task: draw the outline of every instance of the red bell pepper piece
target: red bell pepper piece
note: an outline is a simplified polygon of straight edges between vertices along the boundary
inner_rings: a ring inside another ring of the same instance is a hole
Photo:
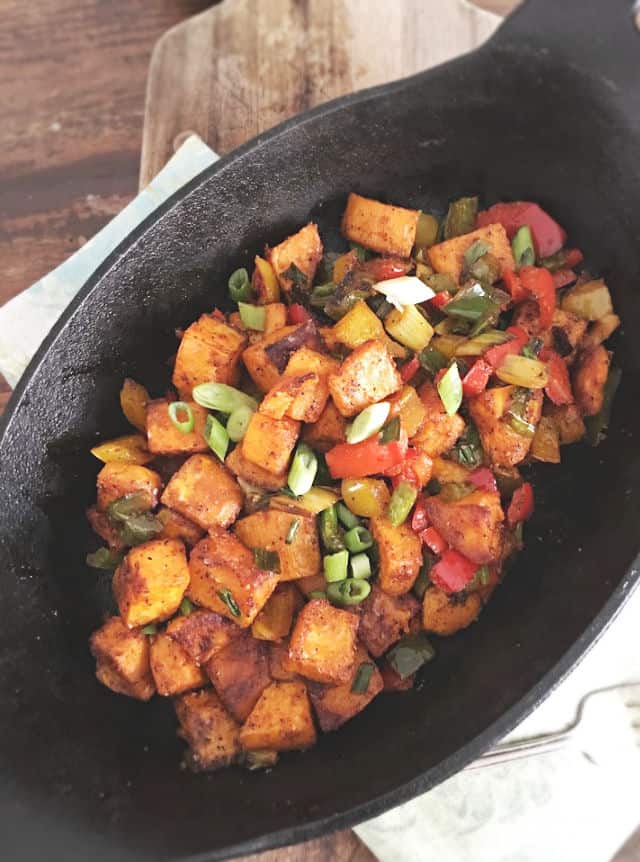
[[[370,275],[377,281],[382,281],[399,277],[406,274],[412,266],[412,261],[403,259],[391,257],[385,258],[381,257],[372,259],[359,266],[359,270]]]
[[[570,269],[576,266],[581,263],[584,257],[583,253],[577,248],[573,248],[571,249],[567,249],[565,255],[565,266]]]
[[[552,276],[554,283],[556,289],[560,289],[576,281],[577,277],[576,273],[571,269],[562,268],[552,273]]]
[[[300,304],[294,303],[288,307],[288,321],[289,325],[294,325],[304,323],[313,318],[309,311]]]
[[[420,533],[428,527],[428,518],[426,512],[426,504],[425,499],[422,495],[416,502],[413,512],[411,523],[412,531]]]
[[[479,489],[487,491],[497,491],[497,484],[493,472],[487,467],[478,467],[469,474],[467,478],[469,482]]]
[[[527,299],[527,293],[522,286],[521,280],[513,270],[505,269],[502,274],[503,281],[507,290],[511,295],[514,303],[518,303]]]
[[[429,302],[438,309],[440,309],[450,301],[452,297],[448,290],[447,290],[436,293],[435,295]]]
[[[429,526],[420,532],[421,541],[436,555],[442,555],[447,549],[447,543],[436,529],[432,526]]]
[[[574,401],[569,374],[566,362],[557,352],[549,348],[544,348],[540,353],[540,359],[545,362],[548,374],[548,380],[545,390],[546,394],[555,405],[567,405]]]
[[[342,443],[335,446],[326,453],[325,458],[331,475],[333,479],[352,478],[361,478],[381,473],[403,462],[407,451],[407,443],[406,438],[384,444],[379,443],[377,434],[368,439],[355,444]]]
[[[521,326],[512,326],[507,328],[506,332],[513,337],[508,341],[490,348],[483,354],[483,358],[493,369],[497,369],[507,355],[515,354],[519,354],[522,349],[529,341],[529,335]]]
[[[403,382],[406,383],[410,381],[420,368],[420,363],[418,357],[415,356],[404,364],[399,371],[400,376]]]
[[[543,329],[548,329],[551,325],[556,304],[556,287],[551,273],[543,267],[525,266],[519,270],[519,275],[523,288],[531,294],[538,304],[540,313],[540,324]]]
[[[448,594],[460,592],[473,579],[478,568],[477,564],[471,561],[454,549],[448,549],[443,553],[439,562],[430,570],[429,575],[432,582]]]
[[[487,210],[479,213],[476,220],[477,227],[482,227],[492,224],[501,223],[511,239],[521,226],[526,225],[530,227],[537,257],[547,257],[557,252],[564,246],[567,236],[563,228],[547,213],[538,204],[531,202],[497,203]]]
[[[512,526],[531,517],[534,510],[534,498],[533,489],[530,483],[526,482],[514,491],[514,492],[507,511],[507,517],[508,523]]]
[[[462,380],[463,390],[464,397],[472,397],[479,394],[485,390],[493,371],[492,366],[483,359],[476,360]]]

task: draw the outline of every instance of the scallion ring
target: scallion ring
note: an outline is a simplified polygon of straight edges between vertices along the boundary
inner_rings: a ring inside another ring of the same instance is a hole
[[[344,538],[344,543],[347,549],[353,553],[364,551],[373,546],[373,540],[370,532],[363,525],[357,525],[345,533]]]
[[[234,442],[239,442],[245,435],[251,419],[255,411],[251,409],[248,405],[240,405],[231,413],[227,422],[226,429],[230,440]]]
[[[247,302],[251,300],[252,296],[252,291],[248,271],[244,268],[239,268],[232,273],[228,281],[228,288],[231,299],[235,302]]]
[[[211,449],[218,457],[223,462],[227,452],[229,442],[229,436],[225,428],[213,415],[209,415],[205,423],[204,436],[205,440]]]
[[[347,577],[347,570],[349,559],[349,554],[346,549],[330,555],[326,555],[323,559],[323,567],[325,579],[328,584],[344,581]]]
[[[247,406],[255,411],[258,407],[258,403],[255,399],[238,389],[227,384],[216,382],[206,382],[193,387],[192,395],[194,401],[205,408],[227,414],[231,414],[241,406]]]
[[[318,468],[318,460],[315,454],[309,445],[305,443],[299,443],[297,447],[289,470],[287,483],[289,488],[294,495],[300,496],[308,492],[312,487]]]
[[[444,374],[437,384],[437,390],[447,415],[451,416],[455,414],[462,404],[463,392],[462,382],[460,376],[457,364],[454,362]]]
[[[334,604],[346,606],[359,604],[368,596],[371,590],[370,584],[366,579],[360,578],[356,579],[352,578],[347,579],[336,583],[329,583],[327,589],[327,596]]]
[[[369,406],[359,413],[348,428],[346,432],[346,439],[347,443],[354,444],[358,443],[370,437],[381,429],[387,420],[390,410],[390,404],[387,402],[379,402]]]
[[[168,412],[171,421],[178,431],[185,434],[193,431],[195,424],[195,418],[191,406],[183,401],[175,401],[168,404]],[[178,414],[183,414],[186,418],[180,419]]]
[[[357,579],[362,578],[369,578],[372,573],[370,559],[366,553],[358,553],[351,556],[350,561],[350,568],[352,577]]]
[[[265,307],[250,304],[243,302],[238,302],[238,309],[242,323],[249,329],[263,331],[265,327],[266,314]]]

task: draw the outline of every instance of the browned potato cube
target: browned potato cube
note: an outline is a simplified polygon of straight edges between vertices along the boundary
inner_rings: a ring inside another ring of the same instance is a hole
[[[540,320],[540,311],[537,301],[526,301],[516,306],[513,318],[513,324],[521,327],[532,337],[538,337],[542,338],[544,346],[552,348],[571,364],[575,355],[576,347],[583,337],[589,322],[557,307],[554,311],[551,327],[543,329]]]
[[[329,376],[329,389],[336,407],[343,416],[353,416],[368,406],[387,397],[400,389],[402,385],[402,381],[387,347],[382,341],[371,340],[357,347],[343,362],[339,372]]]
[[[191,578],[188,593],[189,598],[197,604],[224,615],[242,628],[249,627],[275,589],[279,579],[278,573],[255,568],[253,554],[238,539],[221,529],[197,544],[191,553],[189,567]]]
[[[237,721],[245,721],[265,688],[270,682],[268,654],[267,646],[247,633],[241,637],[233,639],[228,645],[214,654],[205,664],[206,671],[223,703]]]
[[[121,532],[119,526],[112,521],[105,512],[101,512],[94,505],[87,510],[86,515],[90,525],[94,532],[106,542],[110,549],[117,551],[123,550],[125,546],[121,538]]]
[[[422,563],[422,549],[420,539],[407,522],[395,528],[384,516],[371,518],[370,527],[374,539],[377,543],[380,561],[379,576],[379,584],[382,590],[393,597],[409,592],[418,576]]]
[[[299,614],[290,639],[289,654],[292,665],[300,675],[319,682],[329,682],[338,683],[345,682],[350,676],[356,652],[356,638],[359,620],[356,615],[334,607],[326,600],[312,599]]]
[[[233,523],[240,511],[243,501],[242,493],[237,483],[225,467],[215,456],[209,455],[197,454],[190,457],[171,478],[161,498],[163,504],[175,510],[205,530],[215,527],[227,527]]]
[[[375,657],[379,657],[389,649],[404,634],[408,633],[412,624],[420,614],[420,605],[417,599],[409,593],[401,596],[390,596],[381,589],[375,583],[370,594],[361,606],[359,637],[368,651]]]
[[[301,594],[293,583],[281,583],[276,589],[252,624],[252,634],[254,638],[269,641],[277,641],[287,636],[292,626],[294,614],[299,610],[303,603],[303,599]]]
[[[414,387],[405,384],[401,390],[388,400],[391,406],[389,417],[400,416],[403,428],[409,438],[414,437],[422,428],[427,420],[428,412],[425,402],[418,394]]]
[[[262,467],[246,459],[242,453],[242,447],[238,445],[228,454],[225,463],[227,467],[236,477],[266,490],[270,490],[274,491],[279,490],[286,485],[287,479],[287,472],[286,470],[279,474],[274,474],[266,470]]]
[[[180,343],[176,358],[173,376],[173,383],[184,401],[191,399],[193,387],[203,382],[219,382],[235,385],[239,379],[240,359],[248,336],[211,315],[204,315],[186,329]]]
[[[364,709],[383,688],[383,681],[379,670],[364,648],[358,647],[351,675],[347,681],[339,685],[325,685],[314,683],[309,684],[309,694],[320,727],[325,733],[337,729]],[[359,675],[364,673],[371,668],[371,674],[366,689],[361,692],[353,692],[352,688]]]
[[[604,401],[604,387],[608,376],[610,360],[610,354],[601,344],[580,353],[577,357],[572,377],[573,389],[577,405],[583,415],[590,416],[596,415],[601,409]]]
[[[287,581],[319,574],[321,567],[321,555],[315,519],[309,515],[287,512],[274,509],[267,509],[255,513],[239,520],[235,527],[236,534],[245,545],[252,548],[262,548],[277,552],[280,560],[280,581]],[[298,526],[291,542],[287,544],[286,540],[293,521],[298,521]]]
[[[579,410],[576,404],[572,404],[559,406],[548,404],[545,408],[545,414],[549,415],[553,420],[559,434],[561,444],[565,445],[577,442],[585,436],[586,432],[586,427]]]
[[[469,412],[477,427],[484,451],[494,466],[512,467],[521,462],[528,454],[531,447],[532,437],[521,434],[512,428],[506,417],[516,386],[500,386],[488,390],[468,400]],[[542,413],[543,394],[541,390],[532,390],[527,406],[525,417],[527,422],[536,427]]]
[[[289,645],[287,641],[269,643],[269,671],[272,679],[282,681],[290,681],[299,677],[289,657]]]
[[[265,312],[265,320],[264,333],[268,334],[286,326],[287,316],[287,306],[283,303],[269,303],[264,306]]]
[[[296,287],[305,294],[307,288],[312,284],[318,264],[323,256],[323,247],[316,223],[309,223],[298,231],[270,250],[268,257],[282,288],[286,293],[296,295]],[[297,280],[302,280],[305,284],[298,284]]]
[[[96,675],[99,681],[107,687],[116,692],[145,701],[149,700],[155,692],[155,687],[149,664],[149,638],[138,631],[130,631],[119,617],[111,617],[90,637],[90,647],[92,655],[97,659]]]
[[[260,405],[260,412],[275,419],[281,419],[286,416],[291,419],[307,422],[316,422],[322,413],[328,398],[328,386],[325,378],[315,373],[308,373],[298,376],[286,376],[269,391]]]
[[[438,456],[449,450],[463,432],[465,425],[463,418],[457,413],[451,416],[447,415],[436,388],[431,382],[427,382],[420,387],[418,393],[425,410],[424,419],[419,430],[412,440],[412,444],[422,452],[431,458]]]
[[[296,376],[311,373],[315,373],[322,377],[326,378],[329,374],[338,372],[340,368],[340,362],[334,358],[309,347],[301,347],[291,355],[285,370],[285,376]]]
[[[189,548],[194,545],[203,537],[204,532],[200,527],[177,512],[162,505],[156,516],[163,525],[162,531],[159,535],[160,538],[175,539],[179,539],[185,543]]]
[[[156,507],[162,488],[162,482],[160,476],[155,472],[147,467],[121,462],[111,462],[104,465],[97,477],[97,506],[99,510],[105,511],[111,503],[129,494],[139,494],[147,503],[149,508]]]
[[[363,197],[355,193],[350,193],[342,221],[342,232],[346,238],[380,253],[405,257],[410,257],[415,240],[417,223],[420,215],[419,211],[386,204],[379,201]]]
[[[148,402],[146,415],[147,431],[147,443],[149,451],[156,454],[174,455],[209,451],[209,447],[204,437],[204,432],[208,411],[193,401],[188,402],[194,417],[194,427],[193,431],[185,433],[179,430],[172,421],[168,412],[170,403],[166,398]]]
[[[305,596],[309,597],[312,592],[319,591],[325,591],[327,584],[323,574],[319,574],[302,578],[296,580],[296,586]]]
[[[482,601],[478,592],[468,592],[463,599],[458,595],[448,595],[439,588],[431,586],[426,590],[423,599],[423,626],[426,631],[444,636],[453,634],[469,626],[478,616],[482,608]]]
[[[306,323],[288,326],[276,330],[261,338],[244,351],[243,360],[249,374],[258,387],[264,392],[270,390],[280,379],[285,372],[292,355],[305,345],[311,348],[318,348],[321,344],[316,326],[311,320]],[[290,375],[301,373],[290,371]]]
[[[196,771],[211,770],[227,766],[234,762],[240,754],[239,735],[239,727],[227,712],[216,693],[211,689],[185,694],[173,700],[180,727],[178,734],[189,744],[191,767]]]
[[[275,419],[257,412],[252,416],[241,444],[243,457],[253,463],[274,474],[281,474],[287,470],[288,463],[300,433],[300,423],[289,418]]]
[[[515,270],[515,263],[513,257],[511,244],[504,228],[501,224],[492,224],[450,239],[429,248],[428,253],[430,264],[437,272],[446,273],[452,276],[455,281],[459,281],[464,261],[464,255],[468,248],[477,240],[481,240],[489,245],[490,253],[500,261],[502,269]]]
[[[240,741],[243,748],[248,751],[265,749],[278,751],[308,748],[316,743],[316,733],[305,683],[299,680],[288,682],[274,682],[266,688],[240,731]]]
[[[428,497],[425,504],[428,517],[435,528],[449,545],[474,562],[481,564],[496,562],[501,557],[504,515],[498,492],[477,490],[460,499],[452,502],[445,502],[440,495]]]
[[[337,409],[332,399],[329,399],[323,412],[319,418],[314,424],[305,426],[302,435],[302,439],[319,452],[325,453],[334,446],[346,441],[346,420]]]
[[[130,629],[167,619],[175,613],[179,607],[189,584],[189,571],[183,542],[171,539],[154,539],[131,549],[113,576],[113,593],[123,621]]]
[[[165,632],[180,645],[196,665],[202,665],[216,652],[228,645],[234,638],[242,636],[242,630],[229,619],[215,612],[202,609],[197,609],[186,615],[176,617],[169,622]]]
[[[206,685],[208,681],[206,675],[190,657],[180,644],[166,633],[162,632],[152,638],[150,650],[150,665],[158,694],[165,696],[173,696]]]

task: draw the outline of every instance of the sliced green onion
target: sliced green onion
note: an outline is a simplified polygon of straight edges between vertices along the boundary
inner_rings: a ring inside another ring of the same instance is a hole
[[[483,451],[479,434],[475,425],[469,423],[465,428],[464,432],[458,439],[452,451],[453,460],[466,467],[473,468],[477,467],[483,462]]]
[[[278,752],[271,750],[253,750],[246,752],[244,759],[244,764],[250,771],[254,771],[258,769],[269,769],[276,765],[278,760]]]
[[[461,344],[455,351],[455,356],[479,356],[489,347],[509,341],[511,336],[506,332],[496,329],[489,329]]]
[[[412,587],[412,591],[419,600],[422,600],[427,589],[431,583],[429,573],[436,561],[436,557],[429,550],[424,550],[423,564],[417,578]]]
[[[590,445],[597,446],[605,437],[609,425],[613,401],[615,395],[621,380],[622,372],[621,368],[610,368],[604,388],[604,394],[602,407],[598,414],[587,418],[585,422],[587,429],[587,440]]]
[[[481,284],[476,283],[462,289],[448,302],[442,308],[443,313],[449,316],[456,316],[467,320],[476,321],[489,315],[498,314],[499,306],[492,298]]]
[[[354,444],[358,443],[370,437],[381,429],[385,423],[388,417],[391,408],[389,403],[385,401],[373,404],[366,408],[357,415],[346,431],[346,439],[347,443]]]
[[[490,249],[490,245],[483,240],[477,239],[468,247],[463,256],[464,267],[468,269],[477,261],[487,253]]]
[[[226,384],[217,382],[209,382],[200,384],[193,388],[192,395],[194,401],[205,408],[227,414],[231,414],[241,406],[247,406],[254,411],[258,409],[258,402],[253,398],[240,390]]]
[[[351,688],[351,692],[355,694],[363,694],[367,693],[372,675],[374,671],[374,664],[371,662],[362,662],[359,666],[354,676]]]
[[[92,553],[86,555],[86,562],[90,567],[106,571],[114,571],[122,561],[124,557],[124,553],[113,551],[106,547],[102,547]]]
[[[285,540],[285,544],[289,545],[292,544],[294,540],[300,526],[301,522],[301,518],[296,518],[290,523]]]
[[[414,244],[417,249],[421,249],[428,248],[435,244],[437,240],[439,229],[439,223],[436,217],[428,213],[420,212],[416,227],[416,231]]]
[[[325,591],[319,590],[314,590],[309,593],[309,599],[326,599],[327,595]]]
[[[336,510],[338,518],[345,528],[349,530],[360,525],[361,522],[359,518],[351,512],[349,508],[341,501],[336,504]]]
[[[368,578],[371,576],[372,572],[370,559],[366,553],[358,553],[351,556],[350,561],[351,576],[356,579],[361,578]]]
[[[160,520],[149,512],[145,512],[129,516],[124,523],[120,536],[123,543],[129,546],[135,546],[149,541],[157,536],[164,528]]]
[[[146,625],[140,630],[143,635],[151,636],[157,634],[157,625],[153,623]]]
[[[241,405],[233,411],[230,415],[226,425],[226,430],[230,440],[234,442],[239,442],[245,435],[250,421],[255,411],[251,409],[248,405]]]
[[[417,355],[421,366],[432,375],[438,374],[436,373],[447,366],[447,357],[440,351],[431,345],[429,345]]]
[[[387,518],[394,527],[397,527],[404,523],[417,499],[418,491],[413,485],[405,481],[401,481],[393,491],[387,510]]]
[[[169,416],[174,426],[182,433],[189,433],[193,431],[195,424],[195,418],[191,406],[185,402],[181,401],[177,401],[169,404],[168,409]],[[187,417],[181,420],[178,414],[182,414]]]
[[[299,443],[295,452],[288,475],[288,486],[294,495],[300,496],[308,492],[312,487],[318,468],[318,461],[314,452],[308,444],[304,443]]]
[[[259,331],[263,331],[265,327],[266,313],[265,307],[250,304],[243,302],[238,302],[238,309],[242,323],[249,329]]]
[[[264,570],[278,573],[280,570],[280,560],[278,552],[263,548],[253,548],[254,562],[257,568]]]
[[[349,578],[338,583],[330,583],[327,588],[327,596],[333,603],[345,606],[359,604],[368,596],[371,590],[370,583],[365,579],[361,578],[357,579]]]
[[[336,552],[343,550],[344,546],[343,536],[338,524],[337,510],[335,504],[321,511],[319,517],[320,536],[324,547],[327,551]]]
[[[342,581],[347,578],[347,571],[349,559],[348,551],[344,550],[330,555],[326,555],[323,559],[323,564],[324,576],[327,583],[332,583]]]
[[[313,288],[309,301],[310,305],[314,307],[323,309],[325,305],[336,290],[336,284],[332,282],[326,282],[328,283],[318,285]]]
[[[478,207],[478,197],[464,197],[452,202],[449,206],[448,211],[443,224],[443,234],[445,240],[470,232],[475,228],[475,224]]]
[[[237,618],[241,616],[241,611],[232,593],[227,587],[218,591],[218,596],[227,607],[233,616]]]
[[[421,668],[426,663],[432,660],[435,656],[435,650],[427,638],[421,634],[415,634],[404,637],[393,646],[386,655],[387,660],[391,666],[402,679],[409,677]]]
[[[535,425],[529,422],[527,415],[529,401],[531,397],[531,390],[523,387],[517,387],[511,399],[510,405],[506,415],[507,420],[512,429],[522,436],[533,437],[535,433]]]
[[[473,484],[465,482],[449,482],[442,485],[440,492],[440,496],[443,502],[450,503],[456,502],[461,499],[467,496],[475,490],[475,486]]]
[[[221,461],[224,461],[229,445],[229,436],[226,429],[213,415],[209,415],[205,423],[204,436],[205,440],[213,452],[218,456]]]
[[[520,521],[516,526],[514,532],[515,539],[518,545],[523,546],[523,538],[524,522]]]
[[[535,262],[535,253],[531,231],[529,225],[522,225],[516,232],[512,240],[512,249],[515,262],[518,269],[523,266],[532,266]]]
[[[355,251],[359,262],[365,262],[368,258],[370,256],[370,252],[363,246],[358,243],[354,242],[349,242],[350,250]]]
[[[525,356],[512,354],[505,357],[496,370],[496,375],[502,382],[530,389],[541,389],[545,387],[548,381],[548,372],[544,363],[537,359],[530,359]]]
[[[252,291],[248,271],[244,268],[239,268],[232,273],[228,281],[228,288],[231,299],[235,302],[248,302],[252,297]]]
[[[370,532],[363,525],[357,525],[345,533],[344,538],[344,543],[347,549],[353,553],[360,552],[369,549],[373,544],[373,540]]]
[[[182,616],[188,616],[195,610],[195,606],[186,596],[182,599],[179,610]]]
[[[395,416],[384,425],[380,434],[380,443],[385,444],[399,440],[401,431],[401,424],[399,416]]]
[[[107,515],[112,519],[124,523],[131,515],[135,515],[149,510],[150,507],[147,495],[140,493],[131,493],[119,498],[112,503],[107,507]]]
[[[454,362],[439,381],[437,384],[437,390],[446,413],[450,416],[455,414],[461,406],[463,397],[463,388],[457,364]]]

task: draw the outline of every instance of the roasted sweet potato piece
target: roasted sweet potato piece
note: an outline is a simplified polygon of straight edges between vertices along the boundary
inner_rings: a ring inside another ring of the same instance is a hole
[[[323,412],[315,423],[305,426],[302,436],[303,440],[316,450],[323,453],[339,443],[345,442],[346,436],[346,420],[337,409],[332,399],[329,399]]]
[[[156,506],[162,489],[162,482],[160,477],[155,471],[143,466],[118,462],[111,462],[104,465],[97,477],[97,508],[101,511],[105,511],[110,504],[128,494],[138,494],[144,497],[150,509]]]
[[[168,413],[170,402],[164,398],[148,402],[146,423],[147,431],[147,444],[150,452],[157,454],[175,455],[209,451],[209,447],[204,437],[204,432],[208,411],[204,408],[192,401],[188,402],[194,417],[194,427],[193,431],[185,433],[176,428]]]
[[[451,635],[464,628],[468,627],[478,616],[483,607],[480,595],[476,592],[448,595],[439,588],[432,586],[426,590],[423,599],[423,626],[426,631],[441,635]]]
[[[280,640],[288,635],[292,625],[294,616],[304,602],[302,595],[293,583],[280,583],[256,618],[253,623],[251,631],[254,638],[267,641],[276,641]]]
[[[300,423],[289,418],[275,419],[256,411],[252,416],[241,444],[243,457],[249,461],[276,475],[282,474],[286,469],[300,432]]]
[[[301,348],[306,345],[313,348],[320,346],[320,340],[315,324],[310,321],[302,324],[287,326],[272,332],[247,348],[243,354],[243,361],[250,376],[254,382],[263,392],[267,392],[278,382],[285,371],[292,356]],[[291,374],[298,373],[291,370]]]
[[[279,490],[285,486],[287,481],[287,470],[277,475],[246,459],[242,453],[242,447],[238,445],[226,457],[225,464],[234,476],[250,484],[268,490],[274,491]]]
[[[538,304],[533,301],[527,301],[518,305],[514,313],[513,324],[522,327],[532,337],[541,337],[545,346],[553,349],[570,363],[574,360],[576,348],[584,336],[588,322],[571,313],[558,308],[554,310],[551,328],[543,329],[540,322],[540,313]]]
[[[514,466],[524,460],[531,447],[532,437],[521,434],[512,428],[505,417],[516,389],[512,386],[499,386],[488,390],[468,400],[469,412],[478,429],[484,451],[494,466]],[[526,419],[534,428],[539,421],[542,409],[543,395],[541,390],[532,391],[527,406]]]
[[[418,432],[413,436],[412,443],[419,450],[431,458],[438,456],[449,450],[454,444],[463,431],[465,426],[463,418],[457,413],[451,416],[447,415],[436,388],[431,382],[425,382],[417,392],[425,409],[424,419]]]
[[[173,539],[154,539],[131,549],[113,576],[113,593],[123,621],[127,627],[132,628],[168,619],[177,611],[189,584],[189,572],[184,545],[181,541]]]
[[[289,657],[289,643],[285,641],[273,642],[269,644],[269,668],[271,679],[282,681],[288,681],[299,678],[295,668]]]
[[[319,574],[321,567],[321,556],[318,535],[315,520],[312,516],[273,509],[266,509],[252,514],[238,521],[235,528],[236,534],[244,544],[251,548],[263,548],[278,553],[280,564],[280,581],[287,581]],[[287,545],[287,537],[294,521],[299,523],[291,542]]]
[[[455,281],[459,281],[464,261],[464,255],[468,248],[477,240],[481,240],[489,245],[490,252],[500,262],[502,269],[515,270],[515,265],[511,245],[504,228],[501,224],[493,224],[450,239],[435,245],[428,249],[429,262],[436,272],[446,273],[452,276]]]
[[[226,527],[233,523],[240,511],[243,500],[242,493],[236,481],[215,456],[197,454],[190,457],[171,478],[161,498],[163,504],[175,510],[205,530],[215,526]]]
[[[316,742],[316,735],[306,685],[302,680],[286,682],[272,682],[263,692],[240,732],[240,741],[243,748],[248,751],[265,749],[278,751],[308,748]]]
[[[219,528],[195,546],[190,556],[189,567],[191,579],[188,591],[189,598],[197,604],[226,616],[242,628],[249,627],[276,587],[279,577],[277,573],[256,568],[252,553],[234,536]]]
[[[329,374],[338,372],[340,367],[340,362],[334,358],[318,351],[310,347],[301,347],[291,354],[285,370],[285,376],[296,376],[311,373],[318,374],[320,377],[327,378]]]
[[[415,241],[416,229],[419,216],[419,211],[386,204],[379,201],[363,197],[355,193],[350,193],[342,220],[342,231],[345,237],[379,253],[409,257]]]
[[[163,696],[172,696],[204,686],[208,681],[206,675],[195,663],[178,642],[173,639],[165,632],[161,632],[152,638],[150,650],[150,664],[152,673],[158,693]]]
[[[115,524],[108,516],[105,512],[99,511],[94,505],[87,510],[87,519],[93,531],[105,541],[111,550],[120,551],[124,549],[125,545],[121,537],[120,525]]]
[[[311,372],[296,376],[286,376],[269,391],[259,406],[260,412],[276,419],[288,418],[311,423],[317,421],[323,411],[328,399],[328,386],[325,378]]]
[[[421,430],[427,419],[428,412],[425,402],[418,394],[414,387],[405,384],[402,389],[388,400],[391,406],[389,417],[400,416],[403,428],[408,437],[412,438]]]
[[[608,377],[610,361],[610,354],[601,344],[580,353],[576,360],[572,378],[573,389],[577,405],[582,414],[588,416],[596,415],[602,408],[604,397],[604,387]]]
[[[246,720],[265,687],[270,683],[268,652],[266,645],[247,633],[240,637],[233,639],[227,646],[215,653],[205,664],[205,669],[225,707],[235,719],[241,722]]]
[[[422,563],[422,551],[420,539],[407,522],[395,528],[384,516],[371,518],[370,527],[374,539],[377,543],[380,561],[379,584],[382,590],[392,596],[402,595],[411,589],[419,573]]]
[[[316,223],[309,223],[298,231],[270,250],[268,257],[277,277],[281,287],[286,293],[298,299],[309,293],[317,267],[323,255],[323,247]]]
[[[184,542],[187,547],[191,547],[197,543],[204,535],[204,531],[197,525],[179,513],[162,505],[157,513],[157,517],[164,526],[158,538],[179,539]]]
[[[264,333],[267,335],[272,332],[282,328],[286,326],[287,316],[287,306],[283,303],[275,302],[264,305],[265,313],[265,320]]]
[[[90,647],[92,655],[96,658],[96,677],[104,685],[114,691],[144,701],[150,700],[155,691],[155,687],[149,664],[149,638],[138,631],[130,631],[119,617],[111,617],[90,637]]]
[[[597,346],[607,340],[620,325],[622,320],[614,313],[609,313],[597,321],[590,324],[587,331],[581,340],[580,345],[580,349],[586,349]]]
[[[240,359],[247,342],[247,336],[218,318],[208,315],[204,315],[186,329],[181,340],[176,358],[173,376],[173,383],[183,400],[191,400],[193,387],[204,382],[220,382],[233,385],[238,382],[240,367]]]
[[[213,611],[198,609],[187,615],[177,616],[168,623],[166,630],[166,634],[177,642],[196,665],[202,665],[216,652],[228,645],[234,638],[242,636],[242,630],[229,619]]]
[[[545,414],[552,418],[558,431],[561,445],[576,443],[586,435],[586,427],[581,415],[580,411],[576,404],[572,404],[557,406],[548,403],[545,407]]]
[[[379,670],[364,648],[358,646],[350,679],[339,685],[309,683],[309,694],[320,728],[325,732],[336,730],[364,709],[383,688],[383,681]],[[355,693],[352,689],[359,677],[368,672],[370,667],[370,675],[365,691]]]
[[[343,362],[339,372],[329,376],[329,389],[336,407],[343,416],[353,416],[368,406],[393,394],[401,388],[402,382],[393,360],[385,344],[377,340],[371,340],[357,347]]]
[[[185,694],[174,700],[174,706],[180,725],[178,735],[186,741],[190,748],[189,758],[191,767],[194,771],[206,771],[228,766],[236,760],[240,754],[239,737],[239,727],[227,712],[216,693],[211,688],[202,691]]]
[[[424,503],[429,520],[449,545],[474,562],[481,564],[496,562],[501,557],[504,515],[498,492],[476,490],[467,496],[453,502],[445,502],[440,495],[428,497]]]
[[[356,615],[334,607],[326,600],[312,599],[299,613],[290,639],[289,654],[292,665],[300,675],[319,682],[344,683],[350,676],[356,649],[356,637],[359,619]]]
[[[384,653],[404,634],[408,633],[412,624],[420,613],[420,604],[414,596],[408,593],[401,596],[392,596],[387,594],[378,586],[374,583],[371,593],[361,606],[362,610],[360,617],[359,638],[372,656],[379,657]]]

